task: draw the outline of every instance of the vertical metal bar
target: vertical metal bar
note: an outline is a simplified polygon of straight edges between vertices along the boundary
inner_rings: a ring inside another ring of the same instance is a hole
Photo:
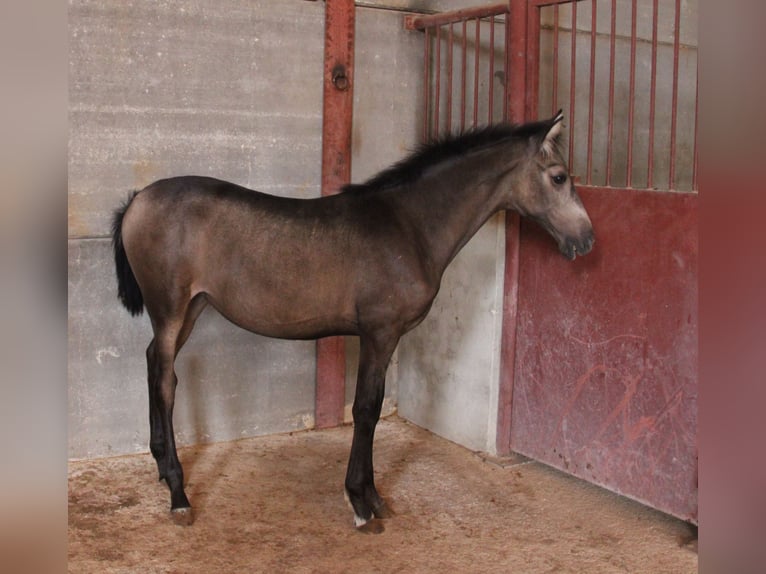
[[[425,42],[424,53],[425,51],[424,62],[424,110],[423,141],[426,142],[430,140],[430,54],[430,47],[431,43],[430,28],[425,28],[424,32]]]
[[[608,114],[607,158],[606,163],[606,180],[605,184],[609,187],[612,183],[612,161],[613,139],[614,117],[615,76],[615,59],[616,37],[616,0],[612,0],[611,7],[610,51],[609,93]]]
[[[526,52],[525,97],[524,116],[526,122],[538,118],[539,84],[540,42],[540,24],[541,10],[540,5],[536,5],[529,2],[529,7],[526,12],[527,19],[525,32],[526,38]]]
[[[494,115],[494,75],[495,53],[495,45],[494,41],[495,35],[495,16],[492,15],[489,22],[490,27],[489,48],[488,52],[489,64],[488,93],[488,123],[492,124]]]
[[[558,66],[559,44],[559,5],[555,4],[553,8],[554,19],[553,28],[553,43],[552,66],[553,70],[552,87],[552,101],[551,114],[555,114],[558,110]]]
[[[594,112],[595,82],[596,33],[597,21],[597,9],[595,0],[591,2],[591,38],[590,47],[591,51],[590,58],[589,106],[588,119],[588,133],[586,179],[588,186],[592,183],[593,118]]]
[[[447,109],[446,114],[446,131],[448,134],[451,132],[452,112],[453,73],[453,47],[454,42],[453,31],[453,23],[449,23],[448,33],[447,74],[447,98],[446,105]]]
[[[569,142],[570,140],[568,161],[570,170],[572,169],[574,160],[575,122],[576,107],[575,103],[576,91],[576,47],[577,25],[577,10],[578,2],[572,2],[571,23],[571,53],[570,76],[570,109],[569,114],[570,118],[569,135]]]
[[[632,0],[631,44],[630,53],[630,66],[628,124],[627,159],[627,168],[626,187],[632,187],[633,155],[634,118],[635,88],[636,51],[637,31],[637,0]]]
[[[465,129],[466,99],[466,75],[467,65],[466,67],[467,59],[467,20],[462,20],[462,33],[461,48],[462,52],[461,69],[461,98],[460,113],[461,117],[460,122],[460,129],[462,133]]]
[[[675,5],[674,32],[673,61],[673,81],[671,111],[670,159],[669,179],[668,182],[669,189],[675,189],[676,185],[675,179],[676,157],[677,121],[678,105],[679,62],[680,40],[680,13],[681,11],[680,0],[676,0]],[[695,126],[695,155],[696,153],[696,124]],[[696,108],[695,110],[695,123],[696,121]]]
[[[498,396],[496,447],[498,454],[507,454],[512,449],[512,403],[515,372],[515,347],[518,312],[518,294],[520,219],[517,213],[506,212],[505,227],[506,232],[503,307],[501,346],[501,363]],[[516,123],[524,121],[526,102],[527,46],[526,35],[529,7],[526,0],[510,0],[509,13],[506,19],[506,37],[509,48],[506,53],[506,69],[508,73],[507,81],[514,87],[508,91],[507,109],[509,121]]]
[[[436,45],[435,64],[436,68],[435,87],[434,110],[434,128],[433,133],[434,137],[438,137],[440,132],[440,103],[441,81],[441,26],[436,26]]]
[[[342,185],[350,182],[353,97],[354,76],[353,71],[355,12],[354,0],[340,0],[327,4],[325,11],[325,27],[322,142],[322,164],[321,195],[330,195],[336,193]],[[317,428],[325,428],[340,425],[343,421],[345,398],[345,342],[343,337],[326,337],[318,340],[316,346],[316,377],[315,422]]]
[[[654,162],[655,115],[656,105],[656,86],[657,64],[658,24],[658,4],[659,0],[653,0],[653,11],[652,26],[653,24],[652,39],[651,74],[650,87],[649,131],[647,167],[647,182],[646,187],[649,189],[653,188]]]
[[[692,190],[698,191],[698,136],[699,133],[698,120],[699,84],[698,73],[699,75],[699,64],[697,64],[697,72],[695,98],[695,119],[693,153]]]
[[[474,81],[473,104],[473,125],[475,128],[478,124],[478,112],[479,90],[479,76],[480,54],[480,18],[475,18],[475,42],[474,65]]]
[[[508,122],[509,105],[508,107],[510,88],[510,68],[509,63],[510,37],[508,21],[510,16],[507,12],[505,15],[504,34],[504,59],[503,63],[504,69],[504,86],[503,109],[503,121]]]

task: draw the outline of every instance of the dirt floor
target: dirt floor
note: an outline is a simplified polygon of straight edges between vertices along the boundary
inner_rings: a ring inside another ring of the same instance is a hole
[[[169,490],[156,479],[156,465],[149,454],[69,463],[69,573],[286,573],[456,572],[537,574],[546,572],[683,574],[697,572],[696,542],[691,526],[540,464],[520,459],[493,462],[393,416],[379,424],[375,444],[376,485],[397,515],[384,521],[385,531],[378,535],[356,532],[351,512],[344,501],[342,485],[351,438],[351,427],[274,436],[186,448],[179,452],[185,470],[187,493],[195,509],[195,522],[190,528],[172,524],[169,513]]]

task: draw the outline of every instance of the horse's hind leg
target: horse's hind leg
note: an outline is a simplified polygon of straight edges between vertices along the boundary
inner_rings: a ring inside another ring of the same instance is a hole
[[[158,466],[159,480],[166,479],[165,435],[163,429],[158,397],[160,372],[157,351],[156,339],[153,338],[146,351],[148,374],[148,383],[150,430],[150,450]],[[206,305],[207,301],[204,294],[198,294],[192,300],[186,313],[182,327],[177,340],[175,353],[176,355],[188,338],[199,315]]]
[[[346,496],[354,511],[355,526],[365,532],[383,532],[382,523],[371,518],[387,518],[391,514],[384,501],[379,495],[374,484],[373,455],[373,443],[375,428],[379,419],[384,396],[386,370],[391,356],[398,342],[398,336],[378,336],[372,337],[361,336],[359,370],[355,398],[352,411],[354,423],[353,439],[345,483]]]
[[[157,357],[156,340],[153,338],[146,350],[148,377],[149,412],[150,424],[150,451],[158,466],[159,476],[159,480],[163,480],[166,476],[165,463],[165,444],[164,433],[162,427],[160,410],[158,405],[159,371],[159,365]]]
[[[149,369],[151,440],[150,445],[157,461],[160,477],[165,479],[171,492],[171,510],[174,522],[187,525],[193,521],[190,503],[184,491],[183,470],[177,455],[172,419],[177,381],[174,365],[176,355],[188,337],[196,319],[206,304],[203,296],[196,297],[183,313],[179,313],[180,320],[153,320],[155,337],[147,350]]]

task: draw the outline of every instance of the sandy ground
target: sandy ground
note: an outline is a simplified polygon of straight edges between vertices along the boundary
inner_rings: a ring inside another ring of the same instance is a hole
[[[182,449],[179,454],[185,470],[188,494],[195,509],[195,523],[189,527],[174,525],[169,518],[169,490],[157,480],[155,463],[149,454],[69,463],[69,573],[84,573],[367,573],[470,572],[483,573],[690,573],[697,572],[696,540],[689,525],[540,464],[518,458],[493,462],[393,416],[379,424],[375,442],[376,485],[397,515],[384,521],[385,531],[380,535],[358,533],[353,526],[352,514],[344,500],[342,487],[351,436],[351,427],[274,436]]]

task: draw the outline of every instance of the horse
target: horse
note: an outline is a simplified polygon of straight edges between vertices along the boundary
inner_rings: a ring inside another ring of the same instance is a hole
[[[345,480],[345,497],[353,510],[356,529],[378,533],[392,513],[374,485],[373,438],[381,410],[388,363],[401,337],[425,319],[439,290],[444,271],[463,246],[495,212],[510,209],[541,224],[555,240],[561,253],[571,260],[590,251],[594,243],[593,226],[569,175],[559,144],[564,117],[560,111],[550,119],[520,124],[494,124],[434,140],[362,184],[347,184],[335,195],[306,199],[276,197],[211,177],[183,176],[159,180],[132,194],[113,214],[112,233],[119,299],[134,317],[147,309],[154,335],[147,349],[150,434],[150,450],[170,491],[171,515],[176,523],[189,525],[193,518],[175,445],[172,417],[177,379],[173,364],[203,308],[210,305],[236,325],[260,335],[286,339],[315,339],[327,336],[359,336],[360,344],[357,385],[353,406],[353,436]]]

